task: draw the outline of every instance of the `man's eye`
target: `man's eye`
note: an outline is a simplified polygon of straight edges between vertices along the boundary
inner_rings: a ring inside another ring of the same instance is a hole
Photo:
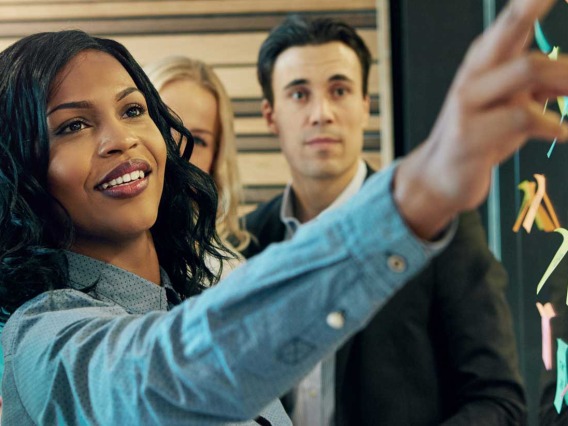
[[[294,91],[291,96],[293,99],[297,100],[301,100],[305,98],[306,97],[306,93],[302,91]]]
[[[334,94],[337,96],[344,96],[347,92],[347,90],[346,89],[342,87],[339,87],[334,89]]]

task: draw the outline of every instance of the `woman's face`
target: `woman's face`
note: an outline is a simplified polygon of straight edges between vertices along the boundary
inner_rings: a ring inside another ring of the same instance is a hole
[[[218,104],[214,95],[193,80],[187,79],[179,79],[166,84],[160,93],[163,100],[181,119],[185,127],[190,130],[194,138],[195,144],[190,161],[206,173],[211,174],[217,148],[219,132],[219,123]]]
[[[114,243],[149,236],[148,230],[156,221],[159,203],[162,192],[166,159],[166,147],[162,135],[148,114],[146,100],[122,65],[111,55],[97,51],[91,50],[82,52],[72,59],[57,76],[54,82],[55,91],[47,104],[47,119],[50,135],[50,156],[48,170],[49,191],[56,198],[69,214],[77,231],[75,246],[85,254],[89,254],[89,247],[97,247],[108,242]]]

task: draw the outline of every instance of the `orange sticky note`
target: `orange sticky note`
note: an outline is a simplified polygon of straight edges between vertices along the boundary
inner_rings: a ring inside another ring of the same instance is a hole
[[[522,224],[527,233],[531,231],[533,224],[536,223],[538,229],[547,232],[551,232],[561,226],[558,219],[553,206],[546,191],[546,180],[544,175],[538,174],[533,175],[537,183],[526,181],[521,182],[518,186],[524,193],[520,211],[513,227],[513,232],[518,232]]]

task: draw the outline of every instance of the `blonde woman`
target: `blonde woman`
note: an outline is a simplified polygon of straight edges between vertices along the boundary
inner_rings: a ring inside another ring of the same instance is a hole
[[[219,207],[217,221],[217,231],[225,242],[230,238],[230,248],[240,251],[248,245],[251,236],[240,226],[237,209],[241,198],[241,187],[236,158],[237,153],[233,119],[233,112],[230,99],[222,83],[211,67],[202,61],[181,56],[170,56],[158,62],[147,65],[144,69],[164,101],[181,119],[185,127],[191,131],[195,141],[193,152],[190,161],[213,178],[219,194]]]

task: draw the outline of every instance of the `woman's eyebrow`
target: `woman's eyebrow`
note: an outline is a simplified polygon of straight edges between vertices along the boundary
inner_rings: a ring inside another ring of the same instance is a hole
[[[120,92],[116,95],[115,99],[117,102],[123,99],[130,94],[134,92],[138,92],[142,94],[142,92],[136,87],[128,87]]]
[[[93,104],[89,101],[74,101],[70,102],[63,103],[55,107],[48,112],[47,115],[48,116],[54,112],[63,109],[85,109],[92,108]],[[117,94],[115,98],[117,102],[123,99],[130,94],[137,91],[141,93],[139,89],[135,87],[128,87]]]
[[[48,110],[47,116],[59,110],[66,109],[87,109],[92,107],[92,103],[88,101],[72,101],[74,102],[69,102],[63,103],[55,107],[49,111]]]

